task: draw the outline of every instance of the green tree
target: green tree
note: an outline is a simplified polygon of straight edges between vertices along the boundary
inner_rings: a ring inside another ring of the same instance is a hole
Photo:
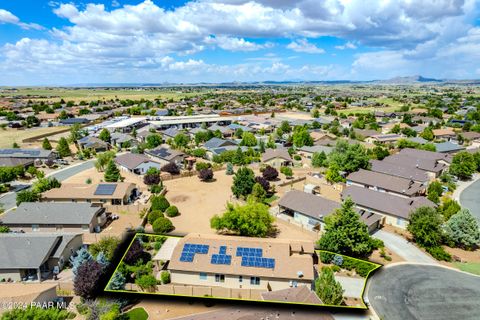
[[[344,291],[341,285],[335,278],[333,271],[330,267],[324,267],[321,271],[319,277],[315,281],[315,291],[322,302],[327,305],[340,305],[343,300],[343,295]]]
[[[37,193],[42,193],[51,189],[56,188],[61,188],[61,183],[54,177],[50,177],[52,178],[41,178],[36,181],[32,186],[31,190]]]
[[[156,286],[157,282],[156,278],[152,275],[148,274],[149,275],[143,275],[139,277],[139,278],[135,280],[135,284],[139,286],[140,288],[144,290],[148,290],[152,289]]]
[[[114,274],[108,285],[108,289],[113,290],[124,290],[125,288],[126,279],[123,275],[122,273],[117,271]]]
[[[246,198],[252,191],[253,187],[255,183],[255,176],[253,171],[249,168],[245,167],[240,167],[234,175],[233,180],[233,184],[231,188],[232,192],[237,198],[242,197]]]
[[[318,242],[319,248],[325,250],[356,257],[368,257],[379,245],[378,241],[374,240],[369,234],[367,226],[360,218],[354,208],[354,202],[349,197],[343,201],[341,208],[335,210],[335,212],[325,218],[325,232]]]
[[[406,229],[413,235],[413,240],[421,246],[426,248],[431,247],[439,247],[442,243],[442,228],[443,220],[441,214],[437,212],[437,210],[433,208],[424,206],[426,207],[421,207],[412,212],[410,216],[410,222]]]
[[[360,169],[367,169],[369,165],[369,161],[370,159],[366,150],[362,145],[358,144],[350,144],[344,140],[339,140],[336,144],[335,148],[332,151],[328,156],[329,168],[334,162],[338,167],[338,171],[344,171],[350,173],[356,171]]]
[[[449,169],[450,173],[456,176],[460,179],[469,179],[477,169],[477,164],[473,155],[466,151],[462,151],[453,156],[452,162]]]
[[[111,135],[108,129],[104,128],[104,130],[103,128],[99,135],[99,139],[105,142],[110,142],[111,138]]]
[[[280,128],[283,133],[290,133],[291,131],[291,127],[289,123],[287,122],[289,121],[282,121],[279,128]]]
[[[152,211],[156,211],[165,212],[165,211],[170,205],[169,201],[162,195],[157,195],[159,196],[155,196],[151,197],[150,202],[151,202],[151,206],[150,210]]]
[[[120,172],[117,166],[113,160],[113,159],[109,161],[109,162],[104,173],[104,180],[107,182],[116,182],[122,179],[121,178]]]
[[[175,228],[174,227],[171,221],[168,219],[164,217],[161,217],[159,218],[153,222],[152,227],[155,233],[167,233],[173,230]]]
[[[154,133],[149,135],[146,138],[146,145],[148,149],[152,149],[162,144],[162,137],[158,134]]]
[[[429,141],[435,140],[434,139],[434,137],[432,129],[430,127],[426,127],[423,131],[420,136],[425,139]]]
[[[6,311],[2,313],[1,320],[25,320],[42,319],[49,320],[61,320],[72,319],[75,315],[75,314],[63,309],[55,308],[43,308],[31,306],[26,307],[28,308],[18,308]]]
[[[218,231],[232,232],[241,236],[258,237],[266,237],[273,229],[273,218],[269,213],[268,207],[264,204],[253,201],[248,201],[246,205],[236,205],[229,203],[227,205],[227,209],[221,216],[215,215],[210,221],[212,228]]]
[[[252,147],[257,145],[257,140],[254,134],[250,132],[243,132],[242,137],[242,138],[240,145]]]
[[[174,138],[174,143],[177,148],[186,148],[188,145],[190,141],[190,138],[186,135],[182,133],[178,133]]]
[[[69,139],[68,140],[73,143],[76,143],[82,136],[80,124],[76,123],[71,126],[70,131]]]
[[[267,194],[264,188],[261,184],[257,183],[255,183],[252,189],[252,193],[248,196],[248,199],[257,202],[264,203]]]
[[[452,241],[457,246],[468,250],[472,250],[477,247],[480,243],[480,230],[477,221],[470,211],[466,209],[462,209],[457,213],[452,216],[447,222],[445,226],[445,232],[448,239]]]
[[[107,260],[112,261],[112,260],[117,249],[121,242],[122,241],[118,238],[114,236],[105,236],[107,237],[102,237],[98,242],[91,244],[88,248],[89,251],[94,258],[95,258],[102,252],[105,256]]]
[[[22,190],[16,194],[16,204],[17,206],[21,204],[23,202],[36,202],[40,200],[40,196],[37,192],[30,190]]]
[[[70,150],[68,142],[66,138],[62,137],[60,139],[56,148],[56,150],[61,158],[66,157],[71,155],[71,150]]]
[[[113,151],[105,151],[107,152],[99,153],[96,156],[95,168],[99,171],[104,171],[107,165],[110,161],[114,159],[115,155],[115,152]]]
[[[324,167],[326,164],[327,157],[324,151],[320,151],[322,152],[317,152],[313,153],[311,162],[312,166],[316,168],[320,167]]]
[[[458,202],[452,199],[447,199],[437,208],[438,212],[442,214],[445,221],[449,221],[450,217],[457,213],[459,210],[460,212],[461,207],[458,203]]]
[[[46,150],[52,150],[52,147],[48,139],[45,137],[43,140],[42,144],[42,148]]]
[[[331,163],[325,173],[325,178],[328,182],[332,183],[336,183],[341,182],[345,180],[340,173],[340,169],[338,165],[334,162],[332,163]]]
[[[292,137],[293,144],[298,148],[305,146],[313,146],[314,141],[307,129],[307,128],[302,126],[298,126],[294,128],[294,131]]]

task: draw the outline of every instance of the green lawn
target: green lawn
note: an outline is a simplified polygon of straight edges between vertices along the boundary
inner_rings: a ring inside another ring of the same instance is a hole
[[[265,199],[265,203],[268,203],[266,204],[271,205],[271,203],[279,198],[278,196],[274,195]]]
[[[466,272],[478,275],[480,275],[480,263],[463,263],[457,262],[453,264],[461,270]]]
[[[147,320],[148,318],[148,314],[145,310],[144,308],[134,308],[126,313],[125,315],[127,315],[129,319],[134,320]]]

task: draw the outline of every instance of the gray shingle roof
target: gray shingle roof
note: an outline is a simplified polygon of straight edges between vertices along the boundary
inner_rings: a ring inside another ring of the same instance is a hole
[[[423,182],[428,182],[429,178],[425,171],[415,168],[407,167],[392,163],[384,161],[375,160],[371,160],[371,171],[379,172],[408,179],[412,179],[416,181]]]
[[[404,154],[398,153],[400,154],[391,155],[387,157],[382,160],[383,161],[391,163],[395,165],[403,166],[411,168],[417,168],[425,171],[432,172],[436,173],[442,171],[446,166],[438,162],[438,160],[430,159],[418,158]]]
[[[47,150],[36,148],[38,149],[0,149],[0,157],[3,158],[30,158],[34,159],[41,158],[46,158],[50,157],[50,156],[53,151],[51,150]]]
[[[186,155],[182,152],[176,150],[163,147],[159,147],[154,149],[146,151],[146,153],[156,157],[162,159],[169,161],[173,159],[178,156],[182,156]]]
[[[274,149],[266,149],[264,154],[262,156],[262,161],[268,161],[275,158],[279,158],[283,159],[287,161],[292,161],[292,159],[287,149],[283,148],[278,148]]]
[[[330,200],[324,198],[319,196],[296,190],[291,190],[282,197],[279,202],[279,206],[281,206],[289,209],[303,214],[309,216],[318,220],[334,212],[333,211],[341,206],[340,203]]]
[[[344,199],[350,196],[355,203],[359,206],[381,212],[390,215],[407,219],[412,211],[422,206],[435,207],[435,204],[426,198],[422,197],[405,198],[393,195],[383,192],[374,191],[366,188],[355,186],[348,186],[342,193],[342,198]]]
[[[99,211],[104,210],[100,207],[94,207],[89,203],[54,202],[24,202],[19,205],[17,209],[7,212],[0,216],[0,221],[6,225],[25,224],[36,224],[40,225],[49,224],[89,224]]]
[[[228,146],[236,145],[234,141],[222,139],[220,138],[214,137],[204,143],[204,148],[212,150],[210,149],[213,149]]]
[[[413,180],[378,172],[361,169],[359,171],[349,174],[346,178],[348,183],[350,181],[364,185],[369,186],[377,187],[385,190],[410,196],[414,195],[421,191],[423,187],[420,183],[412,181]]]
[[[131,170],[135,169],[136,168],[143,163],[148,162],[155,162],[143,154],[126,153],[118,156],[115,159],[116,163]]]
[[[439,143],[435,143],[436,151],[441,153],[450,152],[460,151],[465,149],[465,147],[459,145],[451,142],[449,141],[445,142]]]

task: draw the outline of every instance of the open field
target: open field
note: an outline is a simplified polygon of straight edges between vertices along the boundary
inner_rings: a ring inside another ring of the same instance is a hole
[[[33,100],[39,100],[58,101],[63,98],[64,100],[78,102],[83,101],[99,100],[126,99],[139,100],[143,98],[148,99],[153,99],[157,98],[178,100],[184,97],[188,97],[197,95],[202,93],[196,92],[186,92],[163,89],[80,89],[55,88],[19,88],[13,92],[5,92],[0,95],[11,96],[9,95],[22,96],[42,96],[46,98],[31,99]],[[207,93],[209,91],[204,90],[203,93]]]
[[[32,128],[24,130],[13,129],[7,128],[4,130],[0,130],[0,148],[11,148],[13,143],[16,142],[21,145],[22,140],[44,134],[58,132],[65,129],[65,126],[59,126],[57,127],[50,127]]]

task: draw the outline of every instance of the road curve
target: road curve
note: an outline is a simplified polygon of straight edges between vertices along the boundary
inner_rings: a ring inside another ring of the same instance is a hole
[[[425,320],[455,320],[480,319],[480,277],[466,274],[438,266],[414,264],[401,264],[394,266],[381,268],[371,277],[367,295],[371,305],[381,319],[396,320],[420,319]]]

